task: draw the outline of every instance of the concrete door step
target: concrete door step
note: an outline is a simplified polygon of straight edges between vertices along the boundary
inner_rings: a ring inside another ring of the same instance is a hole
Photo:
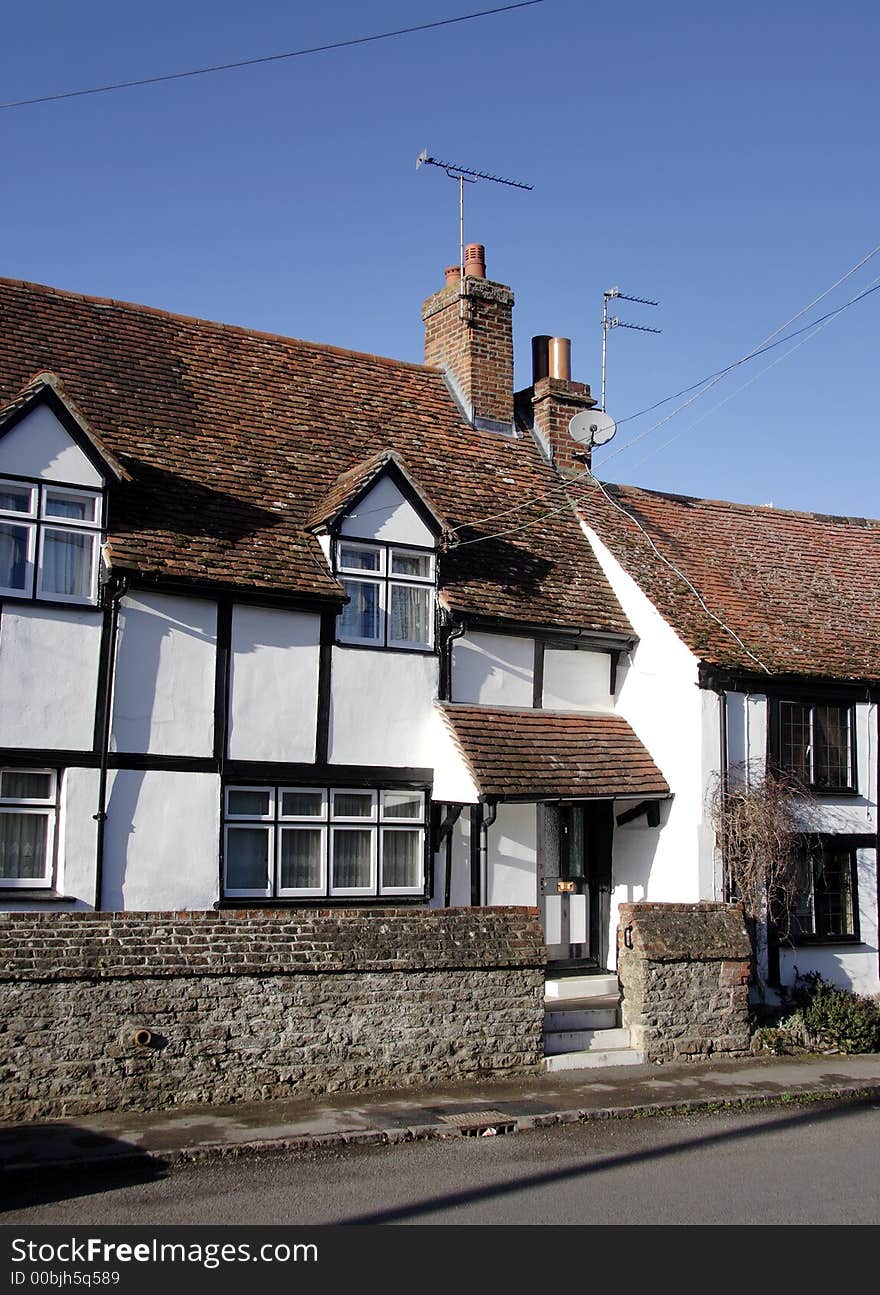
[[[578,1007],[564,1006],[551,1000],[551,1005],[545,1010],[544,1025],[545,1033],[564,1031],[577,1031],[595,1029],[607,1030],[618,1026],[618,1009],[616,1001],[604,1007]]]
[[[619,982],[616,975],[596,975],[592,976],[561,977],[548,979],[545,984],[545,999],[566,1000],[574,998],[592,998],[619,994]]]
[[[544,1059],[544,1072],[582,1069],[606,1066],[623,1066],[645,1064],[645,1053],[631,1048],[620,1048],[598,1051],[578,1051],[549,1056]]]
[[[628,1028],[601,1028],[589,1029],[544,1032],[544,1046],[545,1056],[556,1055],[564,1053],[595,1052],[604,1052],[615,1049],[628,1049],[630,1044],[630,1033]]]

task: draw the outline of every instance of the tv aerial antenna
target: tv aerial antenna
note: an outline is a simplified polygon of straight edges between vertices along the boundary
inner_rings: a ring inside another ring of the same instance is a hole
[[[438,159],[428,155],[427,149],[423,149],[416,161],[416,170],[424,165],[433,166],[444,170],[447,176],[457,181],[459,189],[459,241],[460,257],[459,262],[461,293],[463,294],[464,275],[464,183],[473,184],[483,180],[526,191],[533,191],[533,185]],[[463,308],[463,295],[459,299]]]
[[[622,293],[619,287],[613,287],[603,292],[601,379],[601,394],[600,409],[605,412],[606,404],[606,364],[607,338],[609,330],[618,327],[657,334],[662,333],[661,329],[627,322],[615,317],[608,317],[608,303],[612,300],[628,301],[655,307],[660,304],[656,301]]]

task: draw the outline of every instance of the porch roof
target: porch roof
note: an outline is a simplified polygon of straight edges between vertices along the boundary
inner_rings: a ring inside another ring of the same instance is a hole
[[[618,716],[500,708],[444,703],[439,707],[482,796],[501,799],[592,798],[650,798],[670,795],[667,782],[628,723]]]

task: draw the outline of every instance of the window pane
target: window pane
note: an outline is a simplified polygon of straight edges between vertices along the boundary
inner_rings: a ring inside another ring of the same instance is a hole
[[[342,584],[351,601],[340,612],[339,633],[340,638],[350,638],[379,640],[379,585],[367,582],[343,580]]]
[[[282,791],[280,813],[282,817],[321,817],[323,812],[323,794],[320,790],[306,791]]]
[[[399,887],[416,888],[421,884],[420,849],[420,832],[411,830],[383,829],[383,854],[382,881],[383,887]]]
[[[340,828],[333,831],[333,870],[332,883],[334,888],[369,888],[371,881],[371,848],[373,833],[369,830],[358,828],[345,829]]]
[[[226,885],[228,889],[265,891],[268,887],[268,868],[270,828],[229,828],[226,838]]]
[[[0,811],[0,878],[24,880],[43,880],[46,874],[49,815],[34,813],[29,814]]]
[[[373,806],[374,802],[372,793],[366,792],[335,792],[333,796],[333,814],[337,817],[362,817],[371,818],[373,814]]]
[[[342,544],[339,549],[338,566],[353,570],[380,571],[380,553],[378,549],[371,549]]]
[[[32,513],[32,491],[30,487],[14,485],[10,483],[1,483],[0,488],[0,510],[27,513]]]
[[[416,643],[428,645],[431,639],[430,628],[430,613],[432,601],[432,590],[424,588],[390,585],[390,617],[389,640]]]
[[[810,708],[796,703],[781,702],[780,707],[781,733],[781,763],[783,768],[797,778],[807,783],[811,782],[810,771]]]
[[[393,818],[419,819],[423,817],[424,798],[422,792],[406,791],[385,791],[383,795],[383,812],[386,817]]]
[[[96,498],[92,496],[85,496],[69,495],[48,490],[45,497],[44,512],[46,516],[69,519],[87,522],[94,522],[96,514]]]
[[[828,705],[818,705],[813,708],[813,729],[814,747],[813,760],[815,785],[819,787],[849,787],[851,778],[850,757],[850,712],[848,707]]]
[[[284,828],[281,835],[280,889],[316,889],[321,887],[322,857],[322,831],[318,828]]]
[[[391,560],[391,573],[397,575],[431,579],[431,554],[408,553],[398,550],[393,550]]]
[[[87,598],[92,595],[92,576],[94,535],[45,529],[43,533],[40,589],[42,593]]]
[[[815,933],[813,909],[812,857],[806,853],[799,858],[797,866],[797,889],[792,912],[792,921],[795,934],[810,935]]]
[[[16,800],[51,800],[53,793],[53,774],[47,773],[12,770],[4,770],[0,775],[0,798]]]
[[[814,861],[814,893],[815,935],[822,936],[849,935],[854,934],[852,880],[852,855],[850,851],[827,850]]]
[[[271,813],[271,793],[269,789],[230,789],[228,793],[227,806],[227,813],[231,815],[254,817],[265,817]]]
[[[31,592],[27,588],[27,567],[29,528],[6,523],[0,523],[0,584],[3,588]]]

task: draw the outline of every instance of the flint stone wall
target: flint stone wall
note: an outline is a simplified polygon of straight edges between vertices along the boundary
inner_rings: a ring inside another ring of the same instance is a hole
[[[402,1086],[534,1070],[541,1062],[545,951],[535,909],[521,908],[443,910],[294,910],[163,913],[3,913],[0,921],[0,1117],[9,1120],[54,1118],[122,1108],[146,1110],[191,1103],[227,1103],[313,1094],[334,1090]]]
[[[679,904],[621,904],[618,934],[618,972],[621,984],[623,1024],[630,1029],[632,1046],[645,1052],[647,1061],[705,1060],[710,1057],[735,1057],[749,1054],[748,987],[751,949],[740,905],[713,903]]]

